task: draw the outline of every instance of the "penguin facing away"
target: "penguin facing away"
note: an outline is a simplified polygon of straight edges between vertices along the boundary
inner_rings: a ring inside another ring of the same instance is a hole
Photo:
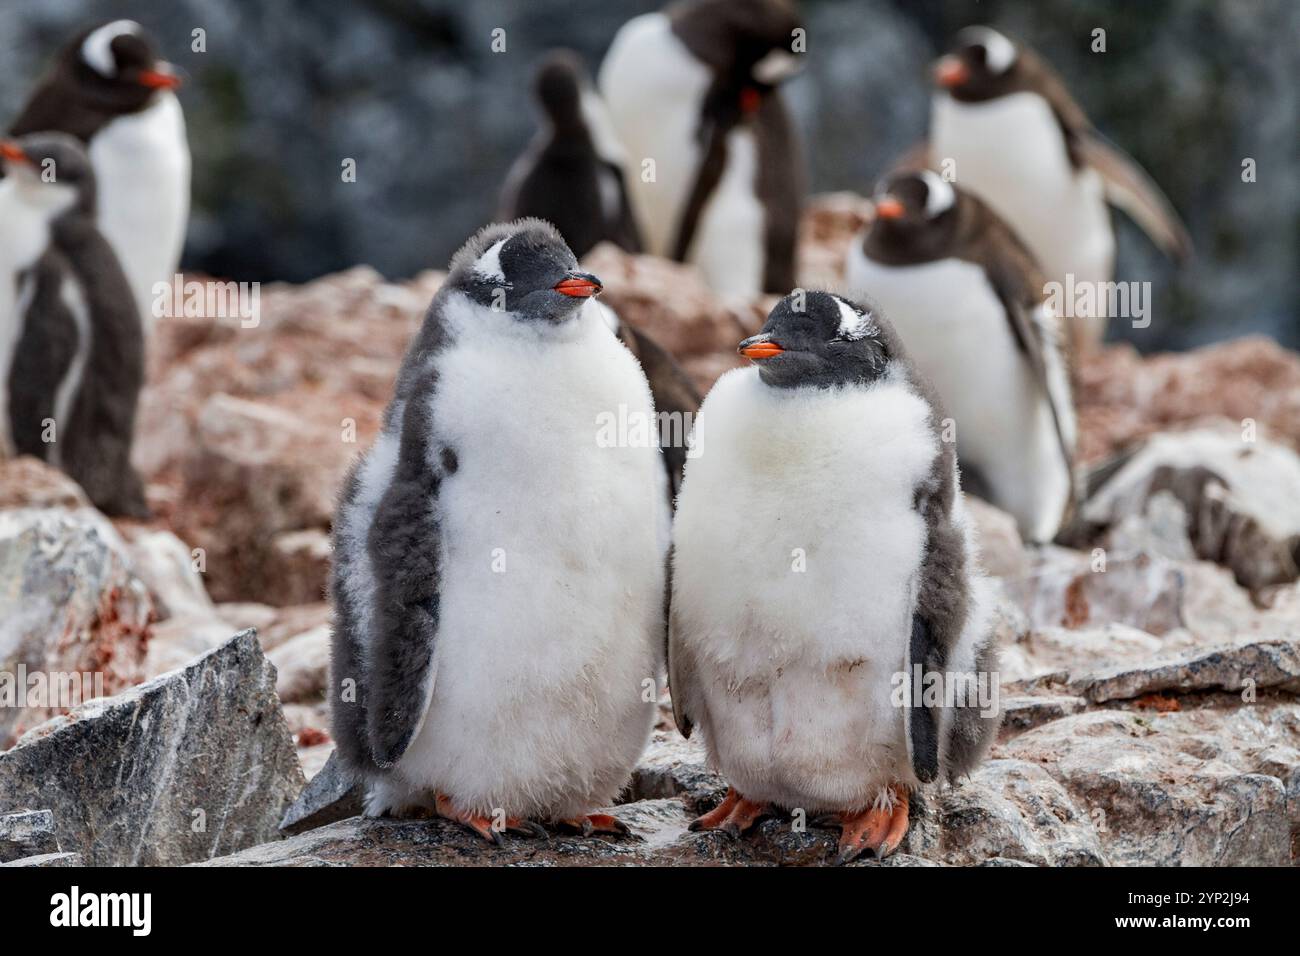
[[[0,219],[0,245],[9,251],[0,283],[17,291],[6,315],[0,315],[7,360],[3,366],[7,434],[15,453],[33,455],[62,469],[81,485],[92,502],[105,514],[145,518],[149,515],[140,478],[129,462],[138,397],[144,379],[144,345],[140,319],[126,280],[111,247],[96,228],[94,214],[96,185],[90,159],[77,140],[63,133],[42,133],[0,142],[0,155],[7,171],[2,204],[15,215]]]
[[[1027,541],[1050,542],[1067,519],[1075,497],[1074,464],[1077,431],[1062,324],[1045,302],[1044,282],[1029,251],[985,203],[929,170],[888,176],[877,189],[874,220],[850,248],[846,272],[849,287],[879,304],[891,319],[917,367],[937,387],[956,424],[956,443],[965,487],[1013,515]]]
[[[334,734],[344,763],[368,785],[367,814],[377,815],[426,806],[499,842],[499,826],[536,834],[534,819],[566,822],[585,830],[623,831],[617,819],[590,811],[614,801],[651,733],[664,641],[664,477],[657,447],[599,447],[596,415],[619,408],[654,417],[648,386],[634,359],[611,334],[593,300],[600,281],[577,270],[576,260],[552,226],[534,219],[488,226],[461,247],[405,359],[379,436],[347,478],[334,525],[332,700]]]
[[[1113,274],[1115,239],[1106,203],[1114,203],[1130,215],[1163,252],[1179,261],[1191,254],[1191,241],[1175,210],[1157,186],[1129,156],[1100,136],[1053,69],[1031,50],[986,27],[971,27],[958,34],[953,50],[936,62],[930,137],[931,162],[955,159],[956,179],[965,188],[978,194],[1012,227],[1034,253],[1048,279],[1064,283],[1070,273],[1076,282],[1110,282]],[[1083,316],[1071,325],[1076,351],[1094,347],[1104,335],[1106,315]]]
[[[968,773],[984,756],[999,724],[996,709],[893,694],[902,674],[968,681],[996,679],[988,584],[977,568],[951,443],[940,441],[940,401],[912,365],[892,327],[880,315],[827,292],[796,292],[776,305],[760,333],[742,342],[739,350],[758,366],[727,372],[706,397],[700,419],[708,446],[689,462],[674,524],[668,682],[677,726],[685,736],[700,727],[711,762],[732,786],[722,804],[694,822],[693,828],[741,832],[775,807],[831,818],[842,828],[839,861],[848,861],[869,848],[882,857],[895,849],[906,833],[909,792],[923,783]]]
[[[137,22],[119,19],[81,32],[64,48],[50,71],[35,90],[9,131],[15,136],[44,131],[68,132],[87,146],[98,183],[97,213],[100,229],[117,254],[148,332],[153,324],[154,283],[171,282],[179,264],[189,214],[191,161],[181,106],[174,93],[181,81],[172,66],[160,59],[153,39]]]
[[[799,20],[790,0],[682,0],[663,11],[633,18],[615,35],[597,80],[628,158],[633,204],[648,252],[699,265],[713,289],[726,296],[750,296],[763,292],[784,293],[794,285],[796,232],[804,188],[798,139],[777,87],[800,69],[799,55],[792,51]]]
[[[605,108],[577,54],[567,50],[551,51],[537,69],[534,92],[544,115],[545,127],[513,166],[502,189],[498,217],[503,220],[527,217],[544,219],[555,226],[576,257],[582,257],[601,241],[610,241],[631,253],[640,252],[641,244],[624,179],[625,154],[614,133]]]

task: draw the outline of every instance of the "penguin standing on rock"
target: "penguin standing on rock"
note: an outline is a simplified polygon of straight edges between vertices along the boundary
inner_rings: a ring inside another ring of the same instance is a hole
[[[7,175],[0,187],[0,271],[0,358],[7,439],[16,453],[33,455],[62,469],[80,484],[90,499],[105,514],[144,518],[149,516],[140,479],[129,462],[138,397],[144,378],[144,347],[141,323],[127,281],[110,246],[95,226],[96,185],[90,161],[80,144],[67,134],[40,133],[0,142],[0,153]]]
[[[630,442],[603,448],[597,424],[602,414],[655,415],[646,381],[634,359],[612,335],[591,298],[602,289],[596,277],[577,271],[576,259],[553,228],[537,219],[487,226],[457,253],[402,366],[380,436],[347,478],[334,527],[332,694],[333,727],[342,760],[367,783],[366,812],[372,816],[427,807],[499,843],[501,829],[540,833],[537,821],[557,821],[588,832],[625,830],[613,816],[591,812],[614,801],[646,742],[654,719],[664,640],[664,528],[667,505],[658,448]]]
[[[555,226],[575,255],[580,258],[601,241],[610,241],[631,253],[639,252],[641,247],[624,180],[624,152],[614,133],[606,111],[589,78],[580,58],[570,50],[550,52],[537,71],[535,94],[545,116],[546,126],[511,170],[502,191],[498,215],[501,220],[529,217],[544,219]]]
[[[1061,323],[1046,304],[1043,280],[1031,255],[1006,225],[984,203],[928,170],[888,177],[877,189],[874,220],[850,249],[846,272],[849,286],[880,305],[893,322],[918,368],[938,389],[956,424],[956,443],[965,487],[1014,515],[1027,541],[1050,542],[1067,518],[1073,499],[1076,425]]]
[[[951,443],[942,442],[939,400],[915,371],[893,329],[883,318],[829,292],[797,292],[777,303],[760,333],[742,342],[739,350],[758,366],[727,372],[706,397],[700,417],[706,444],[688,466],[675,520],[669,651],[669,685],[677,727],[687,736],[699,725],[711,760],[732,785],[723,803],[694,822],[693,828],[742,832],[773,808],[800,809],[841,827],[840,863],[871,849],[880,857],[895,850],[907,831],[909,794],[922,783],[966,774],[984,757],[997,729],[996,699],[970,691],[981,682],[996,693],[990,592],[976,565]],[[915,694],[914,684],[936,684],[967,688],[966,694]]]
[[[137,22],[120,19],[82,32],[66,47],[11,126],[12,136],[51,130],[71,134],[87,146],[98,183],[98,223],[122,265],[148,333],[153,321],[154,284],[171,283],[180,259],[189,214],[191,161],[181,106],[174,93],[181,81],[174,68],[160,58],[153,40]]]
[[[1029,246],[1050,281],[1111,282],[1116,242],[1106,203],[1110,201],[1130,214],[1164,253],[1182,261],[1191,253],[1191,242],[1175,210],[1157,186],[1130,157],[1101,137],[1051,67],[1032,51],[987,27],[971,27],[959,33],[953,50],[936,62],[930,136],[930,163],[954,160],[956,181],[985,200]],[[1096,314],[1078,317],[1070,329],[1076,353],[1100,343],[1108,316]]]
[[[797,137],[777,87],[800,69],[797,41],[800,22],[791,0],[682,0],[663,11],[634,18],[619,30],[602,65],[598,83],[627,154],[634,205],[648,252],[699,265],[712,287],[722,295],[751,297],[762,292],[784,293],[794,286],[796,234],[804,187]]]

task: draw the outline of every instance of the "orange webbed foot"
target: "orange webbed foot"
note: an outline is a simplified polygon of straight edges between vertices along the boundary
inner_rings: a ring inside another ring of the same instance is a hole
[[[694,820],[689,826],[691,831],[719,830],[733,837],[738,837],[771,812],[769,804],[749,800],[741,796],[734,788],[730,788],[725,798],[719,806]]]
[[[438,816],[461,824],[472,830],[486,840],[499,846],[503,843],[502,832],[509,832],[521,835],[543,838],[548,838],[545,829],[535,822],[516,817],[506,817],[502,827],[495,826],[492,818],[462,811],[455,807],[449,797],[438,793],[435,799],[435,805]]]
[[[889,789],[889,798],[878,805],[861,812],[840,814],[842,832],[836,861],[837,865],[846,863],[858,857],[866,850],[870,849],[878,859],[884,859],[896,849],[906,834],[909,822],[909,798],[907,790],[903,786],[896,784]]]
[[[590,836],[596,833],[603,833],[621,836],[626,836],[630,834],[629,828],[621,821],[609,814],[594,813],[578,817],[570,818],[558,821],[560,825],[581,832],[583,836]]]

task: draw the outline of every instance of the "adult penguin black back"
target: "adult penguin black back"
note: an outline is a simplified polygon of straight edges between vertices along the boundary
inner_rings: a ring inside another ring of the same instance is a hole
[[[6,183],[5,204],[19,213],[19,222],[0,222],[0,233],[16,226],[26,238],[43,225],[48,243],[38,259],[16,276],[0,276],[0,280],[17,282],[15,346],[4,376],[10,436],[15,450],[49,461],[78,481],[94,504],[108,515],[148,517],[142,482],[129,462],[138,397],[144,377],[144,344],[141,323],[127,281],[110,245],[97,230],[94,214],[96,184],[90,160],[78,141],[66,134],[38,133],[0,143],[0,152],[12,182]]]
[[[62,51],[9,129],[14,136],[43,131],[68,133],[86,145],[98,185],[96,214],[101,232],[115,250],[147,330],[153,321],[154,284],[172,281],[180,259],[189,213],[191,163],[182,109],[174,92],[181,83],[175,68],[161,58],[151,34],[135,21],[118,20],[81,31]]]
[[[785,293],[795,284],[795,242],[804,186],[797,136],[777,87],[800,68],[796,48],[800,20],[790,0],[684,0],[658,12],[635,18],[620,28],[601,67],[598,83],[630,162],[629,184],[647,251],[699,265],[713,289],[727,295],[751,296],[760,292]]]
[[[1114,230],[1105,204],[1113,203],[1132,216],[1163,252],[1180,261],[1190,254],[1192,244],[1175,210],[1158,187],[1129,156],[1100,136],[1052,67],[1031,50],[988,27],[972,27],[960,32],[951,51],[936,63],[930,134],[930,161],[954,161],[956,181],[985,200],[1029,246],[1050,281],[1107,282],[1112,279],[1115,248]],[[1107,316],[1091,314],[1071,324],[1076,350],[1088,349],[1101,340]]]
[[[1072,504],[1076,427],[1062,322],[1047,305],[1043,278],[1031,254],[987,204],[928,170],[889,176],[877,187],[874,221],[850,248],[846,271],[848,286],[879,304],[891,318],[919,369],[936,385],[956,423],[956,440],[965,486],[1013,515],[1028,541],[1051,541],[1062,525]]]
[[[549,52],[536,72],[535,95],[543,116],[543,128],[512,168],[503,187],[498,212],[500,221],[532,216],[553,223],[575,255],[580,258],[601,241],[610,241],[629,252],[640,252],[641,245],[624,178],[625,154],[617,139],[605,109],[578,55],[566,49]]]

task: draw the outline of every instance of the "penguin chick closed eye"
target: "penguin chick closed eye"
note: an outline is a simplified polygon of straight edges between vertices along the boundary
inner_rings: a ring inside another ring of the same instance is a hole
[[[741,832],[774,807],[832,818],[842,830],[838,860],[847,862],[869,848],[881,857],[896,849],[906,833],[909,795],[918,785],[970,772],[988,750],[998,723],[990,588],[977,567],[951,445],[942,441],[940,402],[912,365],[892,327],[877,313],[829,292],[798,292],[777,303],[761,332],[740,344],[756,366],[727,372],[707,395],[700,414],[702,453],[688,461],[674,526],[668,682],[677,724],[686,736],[699,726],[710,758],[732,786],[724,803],[695,822],[695,828]],[[909,694],[914,674],[919,684],[965,687],[969,694],[948,699]]]

